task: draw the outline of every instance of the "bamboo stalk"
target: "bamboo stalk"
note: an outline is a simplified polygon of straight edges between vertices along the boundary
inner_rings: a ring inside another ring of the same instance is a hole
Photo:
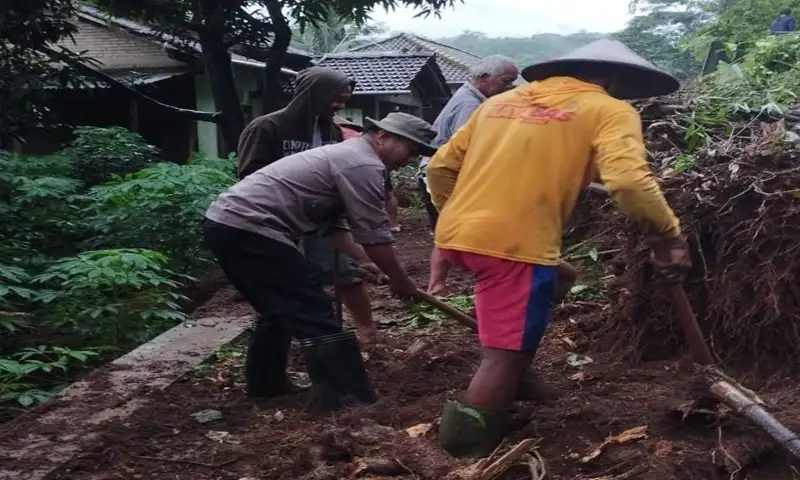
[[[710,385],[710,392],[718,399],[733,409],[741,416],[753,422],[796,458],[800,460],[800,439],[798,435],[783,425],[768,412],[755,398],[733,384],[726,380],[718,380]]]

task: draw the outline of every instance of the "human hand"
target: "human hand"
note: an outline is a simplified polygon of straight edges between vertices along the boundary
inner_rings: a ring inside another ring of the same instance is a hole
[[[359,269],[367,275],[371,281],[379,284],[383,284],[388,281],[388,277],[375,263],[371,262],[366,262],[359,265]]]
[[[382,338],[378,331],[376,326],[374,324],[369,326],[356,326],[356,335],[359,343],[366,345],[371,345],[379,343],[382,343]]]
[[[655,269],[656,274],[661,276],[671,282],[681,282],[692,265],[688,244],[684,238],[680,236],[675,236],[671,237],[660,235],[653,235],[647,238],[647,242],[651,249],[651,256],[650,260]]]
[[[393,293],[403,299],[407,299],[414,298],[418,291],[416,286],[411,279],[404,275],[403,278],[397,279],[390,279],[390,286]]]

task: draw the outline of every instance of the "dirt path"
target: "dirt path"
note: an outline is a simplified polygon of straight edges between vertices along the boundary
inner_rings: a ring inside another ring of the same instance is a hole
[[[249,401],[242,392],[242,348],[238,344],[219,354],[216,363],[201,369],[159,394],[157,406],[135,416],[128,424],[110,424],[101,447],[73,462],[52,479],[65,480],[157,479],[191,480],[395,478],[437,480],[462,464],[443,453],[436,445],[436,424],[443,401],[465,387],[480,357],[474,336],[452,321],[424,329],[402,328],[409,311],[389,296],[385,288],[373,289],[377,314],[392,338],[391,345],[364,349],[367,368],[381,399],[374,405],[324,417],[310,407],[307,393],[264,402]],[[646,363],[636,368],[597,355],[584,367],[569,366],[567,359],[579,337],[580,315],[570,308],[561,312],[549,331],[537,362],[543,376],[560,389],[561,397],[553,406],[520,405],[517,414],[531,420],[509,439],[541,438],[539,450],[548,463],[548,478],[557,480],[622,479],[662,480],[719,479],[784,480],[799,477],[773,445],[742,422],[729,417],[719,421],[693,417],[682,420],[675,410],[687,400],[690,382],[676,371],[678,360]],[[418,283],[424,287],[431,241],[423,219],[406,218],[398,242],[403,261]],[[196,315],[243,315],[250,309],[229,289],[222,289]],[[646,438],[608,446],[594,459],[581,461],[606,438],[634,427],[646,427]],[[767,388],[763,398],[782,402],[783,410],[772,409],[785,421],[800,420],[798,398],[771,397]],[[377,458],[393,462],[393,474],[381,476],[359,468]],[[423,336],[433,347],[410,359],[403,349]],[[209,408],[220,411],[223,418],[203,425],[190,415]],[[404,430],[418,424],[434,424],[427,434],[413,439]],[[457,292],[469,289],[467,276],[455,272]],[[505,478],[529,478],[522,473],[510,471]]]

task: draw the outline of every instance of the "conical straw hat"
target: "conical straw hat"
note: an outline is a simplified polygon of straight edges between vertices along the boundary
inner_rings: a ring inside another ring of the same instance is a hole
[[[601,39],[577,49],[561,57],[529,66],[522,71],[522,77],[529,82],[556,76],[568,76],[577,67],[585,67],[594,64],[619,69],[618,81],[614,85],[614,96],[622,99],[644,98],[669,94],[679,89],[679,81],[671,75],[662,71],[619,41],[606,39]]]

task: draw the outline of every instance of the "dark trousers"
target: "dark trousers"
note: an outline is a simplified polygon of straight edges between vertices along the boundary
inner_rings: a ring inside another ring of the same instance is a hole
[[[422,178],[418,178],[418,188],[428,216],[430,225],[434,230],[438,219],[438,211],[432,202],[431,196],[427,191],[426,184]]]
[[[209,247],[231,283],[253,307],[261,318],[261,322],[271,324],[284,330],[292,337],[300,339],[309,338],[341,332],[343,328],[336,321],[330,296],[324,291],[322,279],[317,271],[298,250],[288,245],[257,234],[219,224],[209,220],[204,221],[204,234]]]
[[[248,395],[259,397],[268,397],[288,393],[293,388],[286,374],[291,338],[304,339],[339,333],[343,330],[335,317],[330,296],[324,290],[322,280],[318,272],[297,249],[266,237],[206,220],[203,225],[206,242],[231,283],[245,298],[257,312],[258,318],[247,353],[245,371]]]

